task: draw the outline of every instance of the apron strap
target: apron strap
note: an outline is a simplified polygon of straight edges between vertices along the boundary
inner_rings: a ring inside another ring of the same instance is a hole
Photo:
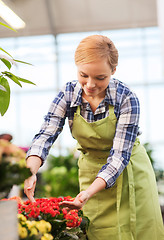
[[[118,232],[119,240],[121,240],[121,237],[120,239],[121,235],[120,224],[119,218],[120,219],[119,215],[120,209],[121,197],[122,193],[123,177],[123,173],[120,173],[122,174],[118,177],[117,182],[117,200],[116,204],[117,214],[118,228]]]
[[[109,104],[109,115],[115,114],[114,113],[114,106],[113,106]]]
[[[127,166],[128,179],[129,185],[129,196],[130,212],[130,228],[133,235],[133,239],[135,240],[136,238],[136,209],[135,198],[135,194],[134,179],[132,165],[130,160],[129,163]]]
[[[129,163],[127,166],[127,170],[129,186],[129,196],[130,214],[130,229],[132,233],[132,239],[136,240],[136,214],[135,197],[134,180],[133,172],[132,167],[131,161],[129,161]],[[118,233],[120,237],[121,235],[120,225],[119,218],[120,207],[122,191],[123,179],[123,173],[118,177],[117,182],[117,201],[116,205],[117,211],[118,229]]]
[[[80,115],[80,105],[78,105],[77,108],[76,113]]]

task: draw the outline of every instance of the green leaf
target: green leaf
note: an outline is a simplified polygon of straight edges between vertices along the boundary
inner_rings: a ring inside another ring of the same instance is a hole
[[[22,86],[18,79],[19,79],[19,78],[10,72],[4,71],[6,72],[2,72],[2,74],[3,74],[9,78],[21,87],[22,87]]]
[[[6,72],[3,72],[1,73],[8,77],[20,86],[22,87],[21,83],[19,81],[30,84],[36,85],[36,84],[26,79],[22,78],[19,77],[10,72],[4,71]]]
[[[8,55],[12,58],[13,58],[9,53],[2,48],[0,46],[0,50],[7,54]]]
[[[32,64],[22,61],[14,59],[12,59],[16,62],[17,62],[30,65],[32,66]]]
[[[23,82],[26,83],[36,85],[36,84],[26,79],[18,77],[18,80]]]
[[[0,58],[0,59],[6,66],[10,71],[12,65],[9,61],[4,58]]]
[[[5,24],[1,22],[0,21],[0,25],[1,25],[12,30],[13,31],[18,32],[16,30],[6,24]]]
[[[0,90],[5,91],[7,90],[1,85],[0,86]]]
[[[3,78],[5,77],[0,77],[0,82],[1,86],[3,86],[6,90],[7,91],[0,90],[0,112],[2,116],[4,115],[7,110],[9,106],[10,100],[10,87],[8,83],[7,79]]]
[[[74,240],[78,240],[79,238],[76,233],[71,233],[71,231],[67,230],[62,231],[59,235],[59,239],[64,240],[71,240],[69,239]]]

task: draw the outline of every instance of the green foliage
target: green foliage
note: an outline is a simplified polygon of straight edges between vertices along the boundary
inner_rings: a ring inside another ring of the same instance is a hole
[[[0,73],[0,108],[0,112],[2,116],[4,115],[7,110],[9,106],[10,100],[10,88],[8,80],[9,79],[11,80],[21,87],[22,87],[21,81],[22,82],[30,84],[34,84],[35,85],[34,83],[30,81],[23,78],[19,77],[8,71],[4,71]],[[13,63],[17,61],[17,62],[21,62],[22,61],[14,60],[13,58],[8,60],[0,57],[0,61],[10,70],[12,66]],[[1,48],[0,49],[1,51],[5,51]],[[25,64],[25,62],[22,62],[23,63]]]
[[[153,155],[153,150],[151,144],[147,142],[144,144],[144,146],[151,162],[154,169],[155,160],[153,158],[152,153]]]
[[[74,240],[72,239],[79,240],[86,240],[86,232],[88,229],[90,222],[90,221],[87,217],[83,215],[83,211],[81,210],[79,210],[78,214],[82,219],[82,221],[79,227],[71,228],[66,227],[66,222],[63,218],[63,220],[55,219],[52,223],[50,220],[51,226],[52,224],[52,229],[51,233],[54,237],[54,240]]]
[[[3,89],[5,90],[0,89],[0,112],[2,116],[4,115],[7,110],[9,106],[10,98],[10,87],[8,81],[4,78],[0,76],[0,86],[5,88]]]
[[[31,64],[18,60],[14,59],[10,54],[1,47],[0,48],[0,52],[2,52],[6,54],[8,56],[1,56],[0,54],[0,61],[6,66],[9,71],[1,71],[0,74],[0,114],[3,116],[6,112],[9,106],[10,100],[10,86],[8,82],[8,80],[11,80],[21,87],[22,87],[21,82],[22,82],[35,85],[34,83],[28,80],[19,77],[10,72],[9,72],[11,68],[13,64],[17,62],[19,63],[31,65]],[[0,26],[1,25],[15,31],[14,29],[5,24],[0,22]]]
[[[31,172],[29,168],[27,168],[24,166],[22,166],[17,163],[13,163],[3,160],[3,157],[2,160],[0,164],[0,198],[2,198],[6,196],[9,192],[14,184],[19,185],[23,183],[25,179],[26,179],[31,176]]]
[[[154,170],[157,182],[160,180],[164,179],[164,173],[163,169],[159,169],[156,167],[155,166],[155,159],[153,157],[153,149],[150,143],[146,142],[144,145],[145,148],[150,160]]]
[[[88,217],[83,215],[83,211],[81,210],[79,210],[79,216],[83,217],[82,218],[82,221],[80,225],[80,227],[84,235],[86,234],[86,232],[88,229],[90,222],[89,218]]]
[[[86,239],[86,234],[84,234],[80,227],[76,227],[78,228],[74,228],[70,229],[68,228],[60,232],[57,237],[54,238],[54,240],[86,240],[87,238]]]
[[[50,155],[48,158],[48,169],[42,173],[41,180],[40,184],[37,184],[37,190],[35,195],[39,197],[41,196],[50,197],[50,196],[55,197],[62,196],[66,196],[70,195],[70,196],[74,197],[79,193],[78,174],[77,160],[72,154],[68,154],[70,155],[57,157]]]

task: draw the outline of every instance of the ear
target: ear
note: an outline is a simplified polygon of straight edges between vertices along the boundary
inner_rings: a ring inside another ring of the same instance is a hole
[[[113,76],[116,71],[116,67],[115,67],[112,72],[112,74]]]

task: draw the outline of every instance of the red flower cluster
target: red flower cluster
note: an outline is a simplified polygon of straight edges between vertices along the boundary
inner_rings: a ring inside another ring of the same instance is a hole
[[[74,210],[68,211],[64,208],[60,208],[59,204],[60,202],[65,200],[67,201],[71,201],[71,197],[55,198],[51,197],[53,198],[43,199],[44,198],[39,199],[36,199],[36,202],[32,203],[28,200],[22,203],[19,202],[18,205],[18,213],[20,213],[24,215],[28,218],[31,218],[36,220],[43,219],[47,221],[50,221],[54,219],[59,219],[61,220],[65,218],[67,227],[78,227],[80,224],[82,220],[82,218],[78,216],[78,210]]]
[[[70,227],[71,228],[79,226],[82,220],[82,218],[79,218],[78,214],[78,210],[70,210],[65,216],[66,221],[67,219],[67,227]]]

